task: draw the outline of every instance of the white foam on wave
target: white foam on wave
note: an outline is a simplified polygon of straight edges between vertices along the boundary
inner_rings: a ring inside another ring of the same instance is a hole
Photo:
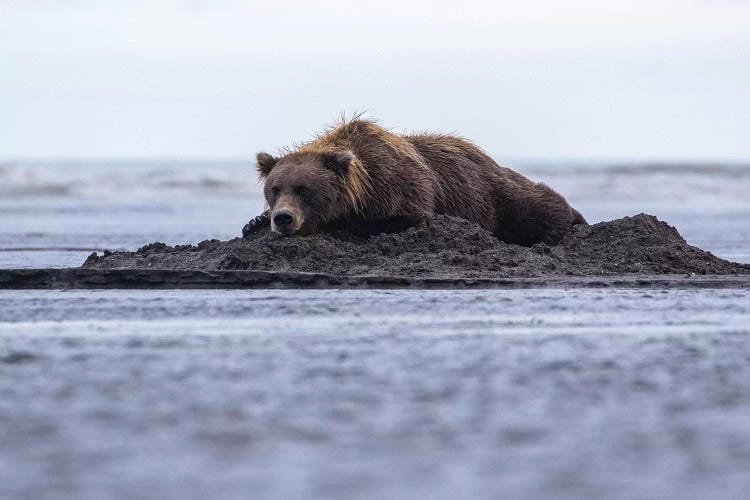
[[[195,162],[177,161],[125,161],[110,160],[106,161],[15,162],[0,165],[0,196],[20,198],[38,197],[103,198],[153,199],[162,198],[165,194],[170,197],[193,196],[254,196],[260,192],[253,164],[248,162],[216,161]]]
[[[0,197],[26,198],[43,197],[146,200],[168,197],[262,197],[252,161],[192,161],[98,160],[94,161],[26,161],[0,164]],[[632,163],[634,164],[558,162],[525,162],[511,166],[534,180],[547,183],[575,203],[600,203],[629,205],[646,199],[651,207],[656,203],[667,205],[690,204],[709,206],[716,203],[745,207],[750,206],[750,164]]]
[[[533,165],[518,169],[532,179],[546,183],[576,203],[603,203],[609,205],[639,205],[668,207],[689,205],[710,207],[717,203],[744,208],[750,207],[750,164],[637,163],[625,164],[595,164],[581,165],[571,164]]]

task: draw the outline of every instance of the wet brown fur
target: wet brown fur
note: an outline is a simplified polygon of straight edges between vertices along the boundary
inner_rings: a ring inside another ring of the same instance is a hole
[[[439,214],[457,216],[476,223],[506,242],[529,245],[539,242],[556,243],[576,224],[586,224],[585,219],[560,195],[544,184],[533,182],[515,171],[500,166],[482,150],[467,140],[455,136],[436,134],[398,135],[370,121],[358,117],[341,123],[309,142],[288,150],[278,159],[261,152],[258,158],[258,172],[265,182],[266,198],[272,211],[279,199],[303,213],[305,220],[299,232],[314,232],[322,225],[339,220],[375,220],[399,217],[419,218]]]

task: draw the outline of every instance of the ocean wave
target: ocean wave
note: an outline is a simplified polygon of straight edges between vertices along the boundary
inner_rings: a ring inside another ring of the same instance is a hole
[[[69,162],[19,162],[0,165],[0,196],[19,198],[44,197],[156,199],[165,196],[244,196],[257,194],[259,190],[253,165],[246,162],[193,162],[101,161]]]
[[[252,161],[103,161],[47,161],[7,163],[0,165],[0,197],[19,199],[42,197],[127,200],[156,200],[165,198],[196,197],[262,197]],[[576,202],[628,203],[646,200],[667,203],[725,203],[750,205],[750,164],[698,163],[619,163],[531,162],[511,166],[535,180],[546,183]]]

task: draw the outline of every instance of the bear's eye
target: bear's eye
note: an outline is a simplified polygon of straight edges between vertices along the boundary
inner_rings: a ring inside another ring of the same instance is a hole
[[[275,196],[279,194],[280,190],[281,189],[277,186],[273,186],[271,189],[272,194]]]
[[[295,194],[300,195],[302,195],[306,193],[308,189],[307,188],[306,186],[295,186],[294,189]]]

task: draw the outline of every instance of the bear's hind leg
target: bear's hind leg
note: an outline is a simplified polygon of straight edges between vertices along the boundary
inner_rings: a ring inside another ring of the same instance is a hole
[[[580,224],[584,225],[588,225],[588,222],[586,220],[578,210],[574,209],[571,207],[573,219],[572,220],[571,226],[579,225]]]

